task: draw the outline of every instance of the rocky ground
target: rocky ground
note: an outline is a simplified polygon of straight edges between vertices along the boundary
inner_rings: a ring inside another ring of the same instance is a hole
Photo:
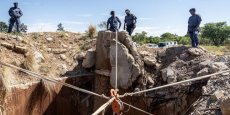
[[[0,57],[2,62],[8,63],[31,70],[53,77],[58,77],[64,74],[68,71],[73,70],[77,65],[77,59],[80,54],[84,54],[88,49],[95,47],[95,40],[89,38],[81,34],[59,32],[61,33],[31,33],[20,36],[5,34],[0,33]],[[8,84],[13,85],[24,83],[28,83],[28,81],[33,80],[29,77],[25,77],[27,75],[17,71],[10,68],[1,67],[0,72],[2,73],[6,72],[5,77],[12,75],[16,77],[11,77]]]

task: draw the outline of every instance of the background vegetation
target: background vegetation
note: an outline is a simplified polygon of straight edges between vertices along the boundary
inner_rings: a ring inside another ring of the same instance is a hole
[[[200,42],[201,45],[210,46],[224,46],[228,41],[229,43],[230,35],[230,26],[228,26],[226,22],[218,22],[216,23],[208,23],[203,26],[205,27],[201,27],[200,32],[199,38]],[[183,36],[179,36],[175,34],[169,33],[170,32],[165,33],[158,37],[148,36],[146,32],[144,31],[140,33],[137,33],[132,37],[133,41],[134,41],[140,44],[152,43],[157,44],[160,42],[171,41],[175,41],[179,43],[177,44],[190,45],[190,39],[188,35]]]

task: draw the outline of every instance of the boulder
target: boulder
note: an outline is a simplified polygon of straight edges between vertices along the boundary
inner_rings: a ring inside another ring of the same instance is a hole
[[[189,48],[188,51],[189,54],[193,56],[200,56],[204,54],[205,52],[205,51],[199,48]]]
[[[37,63],[40,63],[45,60],[45,59],[42,53],[38,51],[35,51],[34,54],[35,58],[37,61]]]
[[[134,81],[136,81],[139,76],[140,76],[142,72],[141,67],[142,66],[144,65],[137,51],[136,47],[127,33],[122,31],[117,34],[118,40],[118,88],[126,89],[130,87]],[[96,70],[109,70],[110,76],[110,83],[112,87],[115,87],[116,73],[116,45],[116,40],[115,42],[116,37],[116,33],[108,31],[102,31],[98,33],[98,36],[96,44],[96,61],[95,66]]]
[[[210,73],[213,73],[224,70],[229,69],[227,65],[223,62],[213,62],[215,63],[211,63],[209,66],[209,69]]]
[[[110,42],[114,37],[115,39],[115,34],[111,32],[107,31],[102,31],[98,33],[98,37],[96,43],[96,66],[95,66],[97,70],[111,70],[110,57]]]
[[[170,68],[166,68],[162,70],[162,77],[164,81],[168,83],[172,83],[177,81],[177,76],[176,76],[174,71],[172,71],[174,70]]]
[[[148,56],[150,53],[146,51],[141,51],[139,52],[142,57]]]
[[[95,65],[95,61],[96,55],[95,49],[89,49],[86,53],[84,60],[83,58],[83,63],[82,64],[84,68],[91,68]]]
[[[141,73],[141,71],[138,64],[135,63],[135,59],[134,58],[131,54],[130,55],[128,50],[123,44],[119,43],[118,44],[118,63],[117,67],[118,71],[117,80],[118,80],[118,84],[117,84],[119,88],[127,89],[128,88],[131,86],[132,86],[132,84],[137,78]],[[110,51],[110,60],[112,68],[110,82],[113,87],[115,86],[116,76],[116,54],[116,44],[115,40],[111,42]]]
[[[157,62],[156,58],[154,57],[146,57],[148,56],[144,57],[144,59],[143,60],[146,65],[151,66],[155,66]]]

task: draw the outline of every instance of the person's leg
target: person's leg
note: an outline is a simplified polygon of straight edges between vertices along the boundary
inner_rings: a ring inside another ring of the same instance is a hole
[[[131,36],[131,28],[127,26],[127,29],[126,29],[129,35]]]
[[[198,34],[194,34],[195,45],[197,45],[194,47],[198,47],[199,43]]]
[[[194,33],[192,32],[188,33],[190,34],[191,43],[192,47],[196,47],[195,41],[194,38]]]
[[[16,26],[17,32],[20,32],[20,19],[16,19]]]
[[[131,36],[135,28],[131,28],[130,31],[130,36]]]
[[[9,22],[8,33],[11,33],[15,22],[13,19],[10,19]]]

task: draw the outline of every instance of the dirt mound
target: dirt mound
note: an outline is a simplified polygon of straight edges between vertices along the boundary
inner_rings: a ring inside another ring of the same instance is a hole
[[[213,73],[220,71],[229,69],[229,56],[218,57],[210,53],[202,48],[192,48],[181,46],[164,49],[156,49],[144,47],[140,47],[139,51],[145,64],[145,70],[147,71],[147,75],[151,76],[154,81],[154,85],[155,87],[197,77]],[[230,88],[229,83],[229,72],[225,75],[218,75],[213,77],[213,78],[185,84],[175,86],[151,92],[147,94],[148,100],[149,105],[148,106],[153,113],[158,114],[167,115],[169,112],[173,115],[184,114],[188,114],[194,111],[196,111],[192,113],[204,113],[208,111],[209,114],[214,114],[213,110],[217,110],[220,112],[220,104],[212,104],[219,106],[212,110],[213,106],[207,106],[207,102],[211,103],[208,99],[212,97],[212,95],[222,93],[222,99],[220,98],[216,99],[213,103],[217,103],[222,100],[230,93],[226,90]],[[148,88],[154,87],[153,85],[149,83]],[[202,95],[210,96],[203,98]],[[198,105],[194,106],[197,101]],[[198,102],[203,102],[203,104]]]
[[[25,68],[31,70],[36,71],[42,74],[54,77],[60,76],[64,74],[68,71],[73,70],[77,63],[76,58],[79,53],[87,51],[90,48],[95,46],[95,41],[81,34],[76,33],[62,32],[57,33],[30,33],[22,36],[18,36],[7,34],[0,33],[0,53],[1,61]],[[14,85],[26,83],[33,80],[25,74],[14,70],[12,73],[16,77],[12,77],[9,84]],[[1,74],[4,70],[0,67]]]

